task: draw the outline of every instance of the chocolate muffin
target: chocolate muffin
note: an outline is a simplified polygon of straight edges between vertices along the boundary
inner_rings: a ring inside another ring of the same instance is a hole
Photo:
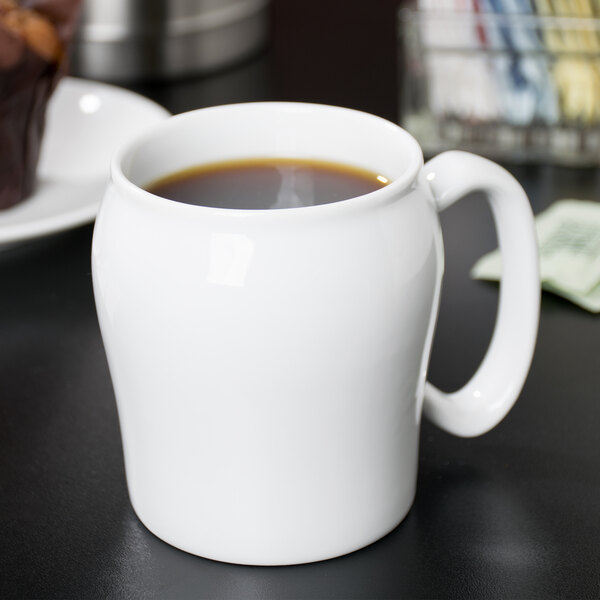
[[[81,0],[0,0],[0,209],[11,207],[26,198],[33,190],[40,147],[44,129],[47,102],[67,67],[67,49],[73,34],[79,11]]]

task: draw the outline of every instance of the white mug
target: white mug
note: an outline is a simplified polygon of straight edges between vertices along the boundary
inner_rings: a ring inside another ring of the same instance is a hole
[[[112,161],[111,181],[98,214],[93,239],[93,281],[98,314],[118,406],[130,500],[141,521],[161,539],[190,553],[226,562],[259,565],[297,564],[340,556],[370,544],[395,528],[407,514],[415,495],[419,431],[422,412],[443,429],[460,436],[479,435],[496,425],[510,409],[523,386],[533,353],[538,324],[540,291],[534,223],[527,197],[512,175],[488,160],[462,152],[446,152],[424,165],[419,144],[399,126],[375,116],[338,107],[291,103],[251,103],[203,109],[169,118],[120,151]],[[472,190],[485,190],[495,218],[504,267],[496,327],[487,354],[474,376],[461,390],[447,395],[425,381],[438,306],[444,261],[438,213]],[[158,197],[142,189],[150,181],[196,165],[252,157],[310,158],[351,165],[385,175],[392,183],[369,194],[334,203],[298,208],[251,210],[193,206]]]

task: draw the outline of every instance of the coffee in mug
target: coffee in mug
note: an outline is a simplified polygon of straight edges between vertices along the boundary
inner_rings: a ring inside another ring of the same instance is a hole
[[[197,166],[165,177],[147,186],[147,191],[168,199],[194,205],[218,208],[263,210],[269,209],[294,208],[336,202],[363,195],[379,189],[389,182],[384,176],[360,168],[329,162],[304,159],[280,158],[241,159],[240,160]]]

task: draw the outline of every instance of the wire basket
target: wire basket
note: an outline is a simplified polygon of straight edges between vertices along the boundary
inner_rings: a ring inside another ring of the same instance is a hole
[[[400,111],[402,125],[417,138],[428,156],[446,149],[465,149],[497,159],[515,162],[554,162],[573,165],[600,165],[600,20],[593,18],[466,11],[403,10],[399,11],[399,33],[402,57]]]

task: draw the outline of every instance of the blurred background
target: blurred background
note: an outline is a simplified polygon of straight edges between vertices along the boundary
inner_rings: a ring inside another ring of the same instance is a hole
[[[174,113],[216,103],[272,99],[320,102],[350,106],[399,121],[418,138],[428,156],[449,148],[463,148],[497,159],[518,162],[549,162],[573,165],[597,165],[600,159],[600,33],[598,0],[434,0],[355,2],[280,0],[115,1],[85,0],[72,62],[73,74],[125,84],[158,100]],[[161,83],[169,80],[168,90]]]
[[[119,25],[124,17],[115,12],[114,35],[131,36],[128,42],[121,44],[106,35],[105,42],[94,43],[90,40],[103,29],[96,29],[96,4],[107,14],[111,4],[122,10],[126,1],[85,0],[79,38],[75,44],[72,69],[74,75],[110,81],[131,87],[156,99],[174,113],[216,103],[277,99],[348,105],[348,98],[352,98],[351,107],[369,111],[396,121],[398,115],[397,94],[390,94],[390,83],[397,80],[397,0],[378,0],[376,9],[363,2],[348,2],[341,4],[335,0],[312,2],[293,0],[250,1],[246,0],[205,0],[183,3],[154,0],[150,2],[129,2],[131,8],[145,15],[146,24],[136,21],[132,28],[143,28],[130,33]],[[184,72],[178,72],[177,59],[169,55],[168,15],[163,13],[158,21],[152,22],[145,7],[150,4],[170,8],[185,5],[187,14],[215,14],[235,4],[242,7],[237,15],[230,11],[229,20],[205,19],[205,29],[200,17],[198,31],[189,33],[192,52]],[[127,72],[121,71],[115,78],[112,64],[122,65],[124,61],[128,63]],[[209,37],[228,39],[226,44],[209,44]],[[227,53],[226,60],[221,60],[220,50]],[[164,67],[172,60],[171,68]]]

